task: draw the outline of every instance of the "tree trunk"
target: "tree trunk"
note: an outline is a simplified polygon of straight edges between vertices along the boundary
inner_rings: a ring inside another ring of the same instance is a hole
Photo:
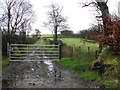
[[[113,30],[116,31],[117,30],[117,26],[115,29],[113,25],[112,26],[112,31],[111,28],[108,27],[112,25],[109,24],[112,23],[112,22],[109,11],[108,7],[106,2],[97,2],[98,5],[101,11],[102,15],[103,24],[104,28],[104,33],[105,37],[106,35],[108,38],[111,33],[114,37]],[[112,54],[115,55],[120,55],[119,40],[117,43],[116,41],[120,39],[117,39],[118,33],[117,35],[117,33],[115,34],[116,36],[112,39],[110,40],[112,41],[108,41],[107,44],[109,45],[109,49]],[[114,25],[118,24],[114,22]],[[108,40],[106,37],[106,42]],[[113,33],[110,32],[111,30],[112,32]]]
[[[54,42],[56,46],[57,43],[57,26],[55,26],[54,29]]]
[[[110,16],[108,7],[106,2],[97,2],[97,3],[100,8],[102,15],[103,22],[104,30],[104,35],[107,36],[109,35],[108,31],[109,31],[107,27],[105,26],[107,26],[107,22],[110,22]]]
[[[8,43],[10,43],[10,17],[11,19],[10,14],[10,9],[8,7]]]

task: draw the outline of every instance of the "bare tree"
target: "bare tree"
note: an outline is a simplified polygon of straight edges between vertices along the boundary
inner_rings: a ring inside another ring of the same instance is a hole
[[[85,4],[81,7],[91,6],[90,5],[95,7],[97,12],[99,13],[99,16],[95,16],[98,18],[102,18],[104,29],[104,34],[107,35],[108,35],[108,34],[107,30],[108,32],[107,25],[106,23],[110,21],[110,16],[109,9],[107,4],[108,0],[92,0],[89,2],[83,3]]]
[[[10,34],[11,35],[15,35],[15,33],[20,33],[23,28],[23,23],[26,23],[26,25],[30,23],[32,19],[33,15],[32,5],[31,5],[29,1],[25,0],[5,0],[0,6],[3,10],[2,22],[4,22],[4,25],[7,29],[8,38]]]
[[[50,10],[47,12],[48,20],[49,21],[45,22],[45,26],[49,28],[54,34],[54,41],[57,42],[57,37],[58,39],[57,33],[62,30],[68,28],[68,26],[65,22],[67,21],[67,18],[62,15],[62,13],[63,7],[62,7],[55,3],[52,3],[49,7]]]

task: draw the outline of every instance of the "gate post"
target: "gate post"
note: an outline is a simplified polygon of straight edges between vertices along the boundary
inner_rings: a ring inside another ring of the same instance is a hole
[[[61,59],[61,44],[59,44],[59,59]]]
[[[7,46],[7,55],[9,59],[10,57],[9,58],[10,51],[10,46],[8,41]]]
[[[44,50],[44,46],[43,45],[41,46],[42,50],[42,60],[44,60],[44,53],[45,55]]]
[[[27,61],[28,59],[28,44],[27,46]]]
[[[0,29],[0,62],[2,62],[2,35],[1,26]],[[2,90],[2,63],[0,63],[0,89]]]

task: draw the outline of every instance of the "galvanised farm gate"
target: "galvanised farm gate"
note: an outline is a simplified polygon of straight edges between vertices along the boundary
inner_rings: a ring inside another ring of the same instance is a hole
[[[35,44],[7,44],[7,48],[9,60],[12,61],[40,61],[48,59],[47,60],[55,61],[59,60],[60,56],[60,45],[49,45]]]

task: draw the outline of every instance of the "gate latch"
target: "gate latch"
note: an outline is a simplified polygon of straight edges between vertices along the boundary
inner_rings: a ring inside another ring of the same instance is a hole
[[[8,51],[9,52],[13,52],[13,48],[9,48]]]

